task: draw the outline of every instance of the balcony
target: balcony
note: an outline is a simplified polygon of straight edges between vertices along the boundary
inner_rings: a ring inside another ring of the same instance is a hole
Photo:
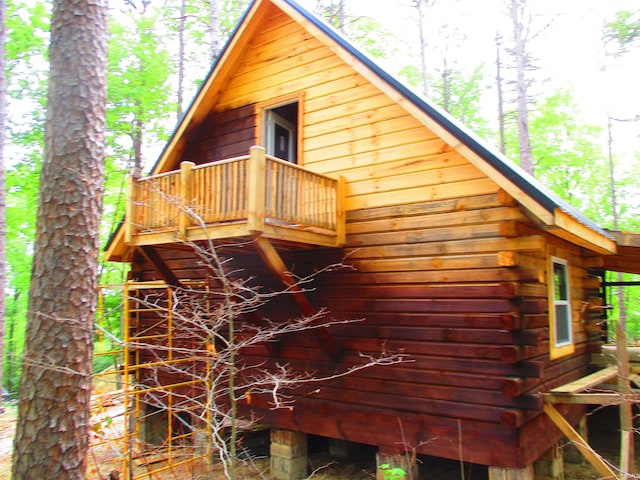
[[[342,178],[338,179],[309,171],[297,165],[266,155],[263,148],[251,147],[249,155],[198,165],[184,161],[179,170],[131,180],[124,241],[127,245],[136,246],[253,237],[259,237],[295,245],[337,247],[344,244],[345,231],[344,198],[345,184]]]

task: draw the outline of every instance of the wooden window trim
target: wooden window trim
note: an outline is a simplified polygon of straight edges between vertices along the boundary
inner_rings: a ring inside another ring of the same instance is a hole
[[[304,124],[304,92],[298,92],[283,96],[257,103],[255,111],[257,120],[255,136],[258,145],[265,146],[264,137],[264,110],[272,109],[292,103],[298,102],[298,119],[296,127],[297,131],[296,153],[297,163],[300,166],[304,166],[303,146],[304,142],[303,128]]]
[[[571,270],[568,260],[559,257],[551,256],[548,263],[548,272],[547,276],[548,280],[549,326],[550,359],[556,359],[571,354],[575,352],[573,325],[573,314],[571,294]],[[568,313],[569,341],[558,346],[556,336],[556,323],[558,320],[556,317],[556,306],[565,304],[568,308]],[[566,276],[566,292],[567,300],[557,300],[555,293],[555,274],[554,269],[555,265],[562,265]]]

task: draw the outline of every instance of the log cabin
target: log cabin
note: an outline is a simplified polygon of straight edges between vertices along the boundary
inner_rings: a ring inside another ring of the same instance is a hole
[[[131,263],[131,279],[175,285],[189,281],[207,281],[210,274],[187,245],[209,240],[237,247],[219,250],[233,268],[267,286],[309,274],[337,261],[351,267],[324,272],[314,279],[313,288],[279,301],[259,314],[278,322],[324,307],[335,317],[362,321],[331,326],[320,337],[315,330],[278,338],[278,347],[248,351],[245,361],[267,365],[287,363],[298,370],[331,372],[352,367],[359,355],[401,350],[410,361],[362,370],[297,396],[294,409],[272,409],[267,399],[254,398],[247,410],[273,431],[273,442],[302,442],[307,434],[378,447],[378,463],[405,465],[407,452],[442,457],[487,466],[491,479],[533,479],[533,465],[555,448],[563,435],[544,412],[541,394],[590,373],[589,354],[599,347],[598,317],[585,313],[586,307],[602,305],[602,273],[606,270],[640,273],[638,236],[604,230],[547,189],[444,112],[397,81],[328,26],[291,0],[255,0],[237,27],[148,176],[131,180],[126,218],[106,247],[107,260]],[[576,426],[586,413],[583,405],[557,406],[568,423]],[[277,478],[302,478],[301,473],[289,473]],[[198,222],[184,211],[198,214]]]

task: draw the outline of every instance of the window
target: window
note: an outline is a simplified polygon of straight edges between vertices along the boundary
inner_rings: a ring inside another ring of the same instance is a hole
[[[569,277],[567,261],[563,259],[551,257],[550,267],[549,298],[550,333],[551,353],[551,358],[556,358],[574,351],[573,345]]]
[[[269,108],[264,110],[264,117],[263,121],[264,129],[263,135],[264,141],[263,143],[267,154],[274,156],[292,163],[297,163],[298,147],[298,137],[297,133],[298,119],[298,101],[289,103]]]

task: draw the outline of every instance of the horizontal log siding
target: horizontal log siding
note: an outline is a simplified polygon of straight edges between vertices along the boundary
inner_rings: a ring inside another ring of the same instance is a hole
[[[181,159],[186,160],[199,164],[230,158],[247,155],[251,146],[257,143],[255,128],[256,119],[254,106],[250,105],[222,112],[212,112],[198,132],[191,139]]]
[[[244,352],[247,363],[271,365],[286,363],[297,369],[326,375],[362,362],[363,356],[399,350],[409,356],[405,364],[368,369],[329,383],[301,387],[292,411],[270,410],[269,399],[254,393],[251,405],[263,423],[393,448],[401,441],[400,427],[418,452],[457,459],[460,431],[465,461],[498,466],[520,468],[534,460],[550,443],[538,393],[583,374],[586,367],[586,342],[576,322],[577,354],[551,362],[548,356],[548,325],[544,268],[547,249],[578,266],[571,269],[573,306],[578,310],[583,293],[584,274],[581,251],[536,230],[509,197],[501,193],[355,211],[348,214],[347,248],[285,253],[286,265],[295,265],[295,273],[304,275],[338,260],[355,267],[321,274],[308,296],[315,305],[328,307],[333,318],[363,320],[330,328],[342,352],[340,365],[329,359],[316,332],[306,332],[281,338],[273,351],[263,344]],[[257,255],[237,253],[231,265],[266,289],[279,288]],[[178,277],[196,279],[206,275],[186,251],[166,249],[159,252]],[[299,309],[287,295],[259,313],[263,316],[281,321],[299,314]],[[139,276],[147,280],[158,276],[149,266],[139,265]],[[519,237],[505,237],[503,233],[513,231],[513,221],[528,233]],[[370,417],[365,427],[358,419]],[[564,412],[572,418],[578,413],[568,410]],[[520,448],[525,441],[529,450]]]
[[[264,29],[259,32],[246,50],[214,110],[231,110],[302,91],[304,95],[302,140],[303,153],[300,163],[313,171],[344,176],[347,181],[346,209],[352,210],[432,199],[456,198],[461,190],[473,196],[497,192],[496,185],[380,90],[366,81],[318,40],[313,38],[280,12],[274,10]]]

